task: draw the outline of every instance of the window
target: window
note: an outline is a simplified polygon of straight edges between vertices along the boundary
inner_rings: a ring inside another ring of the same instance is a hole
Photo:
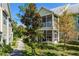
[[[52,41],[52,30],[44,30],[44,36],[43,41]]]
[[[1,31],[0,34],[0,40],[1,42],[2,33]]]
[[[43,27],[46,27],[46,16],[43,16],[42,19]]]
[[[3,40],[3,44],[5,45],[6,44],[6,40],[4,38]]]
[[[77,20],[77,24],[79,25],[79,14],[78,17],[77,15],[75,19]]]
[[[52,25],[52,15],[47,15],[42,17],[42,21],[43,27],[51,27]]]
[[[79,16],[78,18],[78,25],[79,23]]]
[[[46,24],[48,25],[45,27],[51,27],[52,26],[52,22],[47,22]]]
[[[55,32],[55,38],[59,37],[58,36],[57,32],[56,34]]]
[[[0,36],[0,42],[1,40],[1,34]]]
[[[41,21],[46,22],[46,16],[43,16],[42,18],[43,20]]]
[[[79,37],[78,35],[78,39],[79,41]]]
[[[47,15],[47,22],[51,22],[52,18],[52,15]]]
[[[56,31],[54,31],[54,38],[58,38],[58,32]]]
[[[7,21],[6,23],[7,17],[7,16],[5,12],[3,12],[3,22],[6,26]]]
[[[6,20],[4,18],[3,22],[6,26]]]
[[[46,36],[47,34],[47,39],[48,41],[52,41],[52,31],[50,30],[48,30]]]
[[[51,27],[52,25],[52,15],[47,15],[47,23],[46,21],[47,27]]]
[[[58,41],[58,31],[54,31],[54,41]]]

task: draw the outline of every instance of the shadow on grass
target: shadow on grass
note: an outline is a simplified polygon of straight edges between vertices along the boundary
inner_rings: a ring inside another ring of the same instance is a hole
[[[66,46],[67,51],[68,50],[72,50],[79,51],[79,47],[75,46]]]
[[[44,52],[45,56],[57,56],[57,54],[55,53],[45,52],[45,54]]]
[[[75,56],[79,56],[79,53],[70,53],[70,54]]]
[[[42,43],[38,44],[39,43],[35,44],[35,48],[36,48],[41,51],[38,52],[36,49],[37,52],[36,53],[37,56],[61,56],[74,55],[78,56],[79,54],[79,46],[78,45],[79,43],[75,43],[77,42],[73,43],[75,42],[71,43],[67,43],[65,49],[67,52],[64,52],[63,47],[64,49],[64,44],[63,43],[55,44],[57,45],[53,44]],[[27,48],[24,52],[23,50],[23,54],[26,56],[34,56],[32,53],[32,51],[31,53],[29,48],[27,51]],[[28,46],[30,46],[29,44]],[[45,52],[45,50],[46,50],[46,51]],[[41,53],[40,54],[40,52],[41,52]]]
[[[75,45],[79,45],[79,42],[75,41],[69,41],[68,44]]]
[[[43,44],[38,44],[40,45],[36,48],[45,49],[50,49],[57,50],[57,46],[53,44],[49,44],[49,45],[46,43],[41,43]]]
[[[79,48],[77,44],[76,46],[72,45],[66,44],[65,48],[66,50],[70,50],[79,51]],[[65,45],[58,45],[59,48],[60,46],[63,50],[64,46]]]

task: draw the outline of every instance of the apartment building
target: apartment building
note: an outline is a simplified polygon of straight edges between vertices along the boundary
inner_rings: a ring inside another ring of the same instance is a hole
[[[7,45],[11,43],[13,38],[12,26],[11,21],[11,17],[10,13],[9,4],[5,3],[0,3],[0,44],[7,44]]]
[[[77,17],[76,15],[74,19],[76,22],[75,24],[76,28],[76,29],[79,33],[79,4],[75,4],[71,5],[71,4],[68,6],[62,6],[51,9],[50,10],[43,7],[41,7],[41,10],[40,8],[39,13],[42,17],[42,28],[41,29],[45,35],[43,39],[42,37],[42,41],[46,42],[50,41],[51,42],[57,43],[59,40],[60,36],[59,32],[60,34],[59,29],[56,28],[55,21],[56,20],[59,18],[55,16],[55,14],[60,15],[61,12],[63,15],[64,10],[65,12],[64,8],[66,7],[66,10],[69,12],[67,13],[72,13],[77,14]],[[76,38],[79,40],[79,36],[78,34]]]
[[[43,39],[42,37],[42,42],[53,42],[57,43],[59,40],[59,31],[56,27],[54,23],[54,22],[56,18],[54,14],[51,10],[45,9],[47,8],[42,7],[39,11],[39,13],[42,17],[42,26],[41,30],[42,30],[45,36],[44,37]]]

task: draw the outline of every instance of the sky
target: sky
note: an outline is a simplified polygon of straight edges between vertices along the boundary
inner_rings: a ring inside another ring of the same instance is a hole
[[[23,24],[19,21],[21,20],[15,15],[21,12],[20,11],[18,7],[21,5],[23,5],[23,3],[11,3],[10,6],[11,15],[14,21],[15,20],[19,25]],[[51,9],[56,7],[63,6],[65,4],[63,3],[36,3],[36,6],[39,10],[41,7],[45,7],[47,9]]]

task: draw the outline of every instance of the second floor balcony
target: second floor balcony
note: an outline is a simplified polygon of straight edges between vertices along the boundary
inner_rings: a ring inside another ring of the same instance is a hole
[[[42,27],[52,27],[52,15],[45,15],[47,16],[43,16],[42,19]]]

